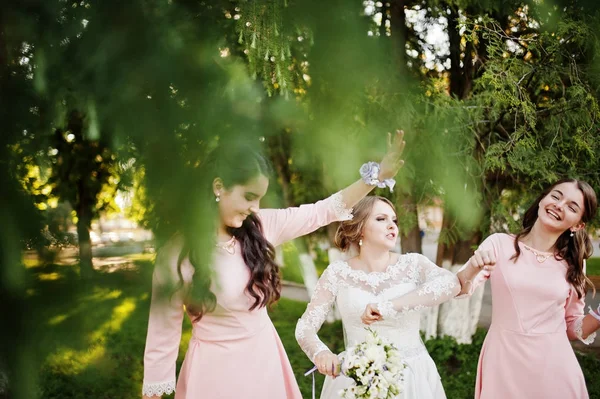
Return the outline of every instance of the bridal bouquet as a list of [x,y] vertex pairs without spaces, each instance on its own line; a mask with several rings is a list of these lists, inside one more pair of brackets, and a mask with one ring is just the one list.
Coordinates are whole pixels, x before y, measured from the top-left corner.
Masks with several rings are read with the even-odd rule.
[[348,348],[341,361],[342,374],[352,379],[355,384],[339,392],[344,399],[389,399],[396,398],[402,391],[404,363],[401,359],[398,349],[386,339],[381,337],[372,328],[367,328],[368,332],[365,341],[353,347]]

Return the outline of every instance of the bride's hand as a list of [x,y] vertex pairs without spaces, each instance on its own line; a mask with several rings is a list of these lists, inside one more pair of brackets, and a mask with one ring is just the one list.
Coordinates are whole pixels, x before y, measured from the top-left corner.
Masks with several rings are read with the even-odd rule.
[[382,316],[380,312],[376,303],[371,303],[366,306],[366,307],[361,317],[361,321],[365,324],[369,325],[376,321],[382,320]]
[[405,133],[401,130],[397,130],[394,137],[388,133],[388,147],[387,152],[380,164],[379,180],[383,181],[383,180],[392,178],[398,173],[399,169],[403,166],[404,162],[401,158],[405,146],[405,142],[403,139]]
[[322,374],[330,376],[334,378],[338,376],[340,367],[338,356],[334,354],[328,350],[323,350],[315,356],[314,362],[317,367],[319,372]]

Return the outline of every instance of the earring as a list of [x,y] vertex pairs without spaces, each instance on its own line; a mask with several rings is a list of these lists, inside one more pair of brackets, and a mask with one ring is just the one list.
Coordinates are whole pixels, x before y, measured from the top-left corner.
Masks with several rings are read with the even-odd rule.
[[217,194],[215,200],[216,202],[220,202],[220,194]]
[[363,244],[362,239],[360,239],[359,242],[359,246],[362,246]]
[[574,231],[571,231],[570,236],[571,237],[575,236],[574,235]]

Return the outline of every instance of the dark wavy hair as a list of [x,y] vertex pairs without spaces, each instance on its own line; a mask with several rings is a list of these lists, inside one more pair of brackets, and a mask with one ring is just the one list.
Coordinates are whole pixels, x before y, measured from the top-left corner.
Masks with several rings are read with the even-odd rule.
[[[566,260],[568,267],[566,279],[575,289],[579,298],[585,294],[586,288],[586,283],[593,285],[584,272],[584,261],[592,255],[593,248],[590,236],[584,228],[576,232],[573,237],[569,236],[572,232],[568,229],[561,234],[554,245],[554,255],[557,260]],[[524,214],[522,222],[522,230],[515,236],[514,247],[516,252],[511,258],[516,262],[520,255],[521,251],[518,243],[520,239],[530,233],[538,217],[538,209],[540,201],[544,198],[558,185],[565,183],[575,183],[578,189],[582,192],[584,200],[584,209],[581,221],[586,224],[594,218],[597,210],[597,198],[594,190],[588,183],[576,179],[566,178],[558,181],[545,189],[536,199]]]
[[[261,175],[270,177],[272,169],[266,158],[259,152],[247,145],[236,144],[234,145],[221,145],[211,152],[201,166],[202,171],[199,184],[191,188],[189,203],[193,205],[182,224],[183,247],[179,255],[178,264],[178,272],[181,283],[180,288],[183,284],[183,276],[181,272],[181,264],[187,258],[194,269],[191,285],[185,288],[185,300],[186,308],[196,322],[206,313],[214,311],[216,304],[216,297],[211,288],[213,274],[212,257],[215,247],[214,232],[216,228],[218,210],[212,188],[212,184],[215,178],[220,178],[227,189],[237,185],[243,185]],[[281,283],[278,266],[275,261],[275,250],[272,244],[264,237],[262,223],[256,214],[250,214],[240,228],[227,227],[227,231],[239,241],[244,261],[252,274],[245,290],[254,300],[249,310],[270,305],[280,299]]]

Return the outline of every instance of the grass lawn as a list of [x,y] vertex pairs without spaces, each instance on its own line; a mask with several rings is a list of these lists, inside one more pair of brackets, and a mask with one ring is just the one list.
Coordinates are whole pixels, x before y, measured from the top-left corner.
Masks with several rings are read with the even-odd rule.
[[[152,263],[142,258],[132,260],[131,267],[109,273],[100,273],[93,282],[86,284],[79,283],[73,266],[32,266],[28,268],[34,278],[29,294],[37,329],[32,348],[40,364],[38,379],[40,397],[46,399],[60,398],[103,399],[139,398],[143,373],[142,360],[147,324]],[[485,332],[478,331],[473,345],[460,345],[448,338],[427,341],[427,345],[438,366],[448,397],[452,399],[472,398],[478,355]],[[310,398],[311,379],[302,374],[313,366],[297,345],[294,336],[296,322],[304,310],[306,304],[283,299],[271,310],[271,316],[285,346],[304,397]],[[593,355],[579,355],[592,397],[600,398],[600,361]],[[341,350],[343,343],[341,323],[323,326],[320,335],[333,350]],[[179,358],[180,363],[190,336],[190,324],[186,320]],[[323,377],[317,376],[319,392]]]
[[586,261],[586,274],[589,276],[600,276],[600,258],[591,258]]

